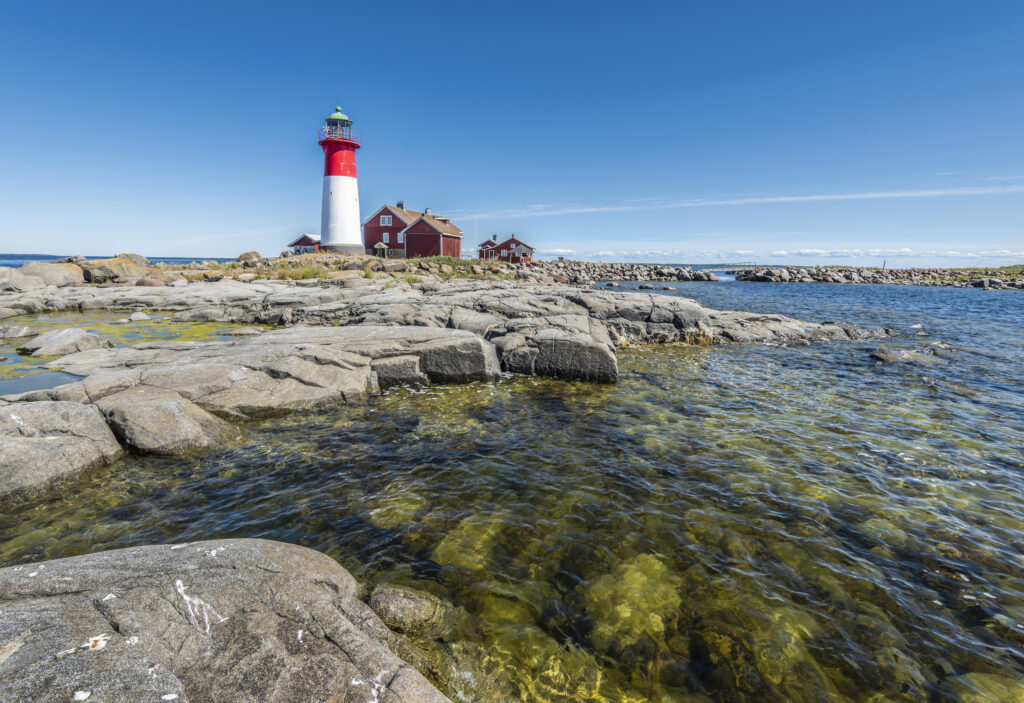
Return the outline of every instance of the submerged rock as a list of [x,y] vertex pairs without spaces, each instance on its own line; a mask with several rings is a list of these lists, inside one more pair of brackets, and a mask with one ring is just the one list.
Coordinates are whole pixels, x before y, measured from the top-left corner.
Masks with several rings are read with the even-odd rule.
[[67,328],[59,330],[54,330],[40,335],[19,347],[19,351],[31,352],[33,357],[46,356],[60,356],[88,350],[114,347],[111,342],[80,328]]
[[14,403],[0,407],[0,498],[15,494],[28,494],[44,489],[58,480],[68,478],[84,470],[109,463],[123,454],[121,448],[99,411],[95,407],[72,402],[50,402]]
[[386,645],[390,634],[368,606],[358,600],[359,587],[351,575],[329,557],[306,548],[270,541],[244,539],[125,549],[0,570],[0,587],[4,616],[0,621],[0,637],[6,656],[0,659],[0,699],[13,703],[70,700],[74,691],[87,691],[93,699],[112,703],[171,700],[234,702],[343,701],[351,703],[444,703],[448,700]]
[[380,584],[374,588],[370,598],[369,605],[385,624],[398,632],[435,638],[444,636],[452,627],[453,607],[440,598],[429,593],[412,588],[389,584]]
[[595,624],[592,636],[597,647],[606,651],[632,646],[643,638],[657,640],[665,635],[665,619],[678,610],[681,600],[678,590],[683,579],[655,554],[641,554],[619,566],[614,572],[601,576],[586,590],[586,609]]

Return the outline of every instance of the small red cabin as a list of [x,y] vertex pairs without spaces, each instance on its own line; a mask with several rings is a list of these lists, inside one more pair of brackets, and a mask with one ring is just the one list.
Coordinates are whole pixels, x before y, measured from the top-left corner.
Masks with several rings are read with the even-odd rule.
[[479,246],[479,259],[492,259],[512,263],[530,263],[534,254],[534,249],[520,240],[514,235],[499,244],[497,234]]
[[411,258],[437,256],[461,257],[462,231],[446,217],[434,214],[427,208],[422,212],[406,209],[404,201],[398,201],[397,205],[383,205],[363,222],[363,239],[366,253],[395,258]]
[[309,253],[319,251],[321,236],[307,233],[302,235],[287,246],[292,248],[294,254],[298,254]]

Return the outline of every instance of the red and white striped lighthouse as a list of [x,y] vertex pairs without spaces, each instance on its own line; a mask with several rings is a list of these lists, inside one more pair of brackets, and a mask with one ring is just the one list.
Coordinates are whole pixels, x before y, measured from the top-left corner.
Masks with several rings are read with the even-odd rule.
[[359,254],[364,253],[360,222],[355,150],[360,148],[360,136],[352,130],[352,121],[337,107],[335,112],[329,116],[319,134],[319,143],[324,153],[324,174],[320,248],[330,251]]

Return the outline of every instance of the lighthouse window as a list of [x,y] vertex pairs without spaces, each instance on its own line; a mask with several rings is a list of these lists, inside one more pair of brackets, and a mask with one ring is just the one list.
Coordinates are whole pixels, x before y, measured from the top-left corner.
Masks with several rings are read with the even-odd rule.
[[389,243],[389,233],[384,231],[383,236],[383,242],[385,243]]
[[385,226],[392,226],[392,215],[381,215],[380,220],[380,225]]

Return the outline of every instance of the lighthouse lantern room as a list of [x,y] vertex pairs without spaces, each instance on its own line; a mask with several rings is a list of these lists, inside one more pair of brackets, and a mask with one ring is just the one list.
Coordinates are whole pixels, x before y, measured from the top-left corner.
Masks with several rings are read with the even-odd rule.
[[337,107],[335,112],[328,117],[324,126],[319,133],[319,142],[324,154],[324,174],[320,249],[337,252],[360,254],[364,253],[359,212],[355,151],[361,147],[360,136],[352,130],[352,121]]

